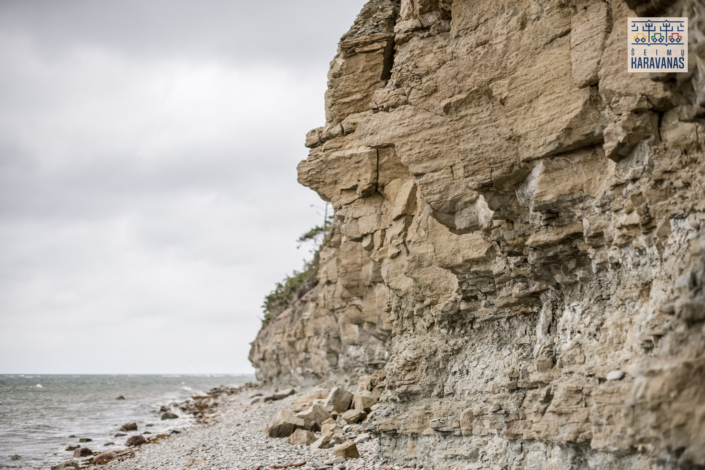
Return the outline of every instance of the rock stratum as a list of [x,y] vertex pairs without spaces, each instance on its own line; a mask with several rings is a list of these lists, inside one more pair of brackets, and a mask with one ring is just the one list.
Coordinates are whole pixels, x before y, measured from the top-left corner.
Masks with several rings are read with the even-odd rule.
[[[365,420],[365,427],[380,436],[385,458],[437,468],[500,469],[666,469],[705,467],[705,36],[705,7],[701,1],[641,0],[371,0],[342,39],[330,69],[325,102],[327,124],[305,136],[310,156],[298,165],[298,180],[334,205],[335,221],[321,248],[317,284],[263,328],[249,354],[261,380],[277,384],[363,378],[360,387],[380,395],[380,407]],[[627,20],[628,16],[688,16],[690,20],[689,72],[677,74],[627,74]]]

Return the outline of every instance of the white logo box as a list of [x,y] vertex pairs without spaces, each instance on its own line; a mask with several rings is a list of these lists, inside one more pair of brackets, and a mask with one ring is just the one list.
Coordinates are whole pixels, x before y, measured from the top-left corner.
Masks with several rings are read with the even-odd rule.
[[630,17],[628,21],[627,39],[628,43],[628,71],[653,73],[664,72],[688,72],[688,17],[651,18],[645,17],[634,18]]

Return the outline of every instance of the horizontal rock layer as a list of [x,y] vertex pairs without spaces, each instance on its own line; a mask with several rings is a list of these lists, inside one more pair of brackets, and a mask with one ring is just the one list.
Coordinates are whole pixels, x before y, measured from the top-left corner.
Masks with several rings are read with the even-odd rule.
[[[298,166],[299,181],[333,204],[337,218],[322,247],[319,284],[260,332],[249,355],[262,381],[303,382],[354,374],[385,377],[380,408],[370,414],[365,425],[382,436],[385,457],[412,463],[431,463],[435,468],[590,469],[688,468],[705,463],[705,154],[704,6],[696,1],[649,2],[645,1],[371,0],[342,40],[330,70],[325,126],[306,135],[309,157]],[[627,74],[627,17],[640,15],[690,16],[690,71],[686,74]]]

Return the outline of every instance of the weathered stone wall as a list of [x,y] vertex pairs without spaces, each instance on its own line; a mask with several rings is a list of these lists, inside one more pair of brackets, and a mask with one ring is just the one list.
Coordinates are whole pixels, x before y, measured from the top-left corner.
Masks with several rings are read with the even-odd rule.
[[[329,72],[326,125],[307,134],[308,159],[299,165],[299,181],[334,204],[336,227],[324,243],[319,285],[263,330],[253,344],[251,358],[261,379],[300,381],[370,372],[384,364],[386,379],[383,406],[369,417],[366,426],[381,433],[385,457],[439,468],[516,469],[669,469],[705,466],[705,124],[705,7],[701,1],[481,0],[371,0],[342,42]],[[689,74],[627,74],[627,17],[636,15],[690,16]]]

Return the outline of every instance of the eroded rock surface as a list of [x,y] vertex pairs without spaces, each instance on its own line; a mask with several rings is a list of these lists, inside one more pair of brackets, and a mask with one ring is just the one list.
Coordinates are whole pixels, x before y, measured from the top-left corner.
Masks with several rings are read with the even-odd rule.
[[[651,2],[647,1],[371,0],[341,43],[329,74],[325,126],[306,135],[309,157],[298,166],[299,181],[333,204],[337,219],[322,248],[318,285],[265,327],[254,343],[250,357],[261,380],[300,383],[334,377],[374,374],[360,390],[382,396],[363,426],[382,437],[385,457],[408,463],[430,463],[436,468],[581,469],[627,469],[688,468],[705,464],[705,150],[704,5],[696,1]],[[690,17],[690,73],[657,75],[627,73],[626,17],[639,15],[684,16]]]

